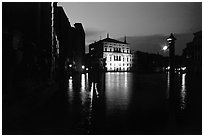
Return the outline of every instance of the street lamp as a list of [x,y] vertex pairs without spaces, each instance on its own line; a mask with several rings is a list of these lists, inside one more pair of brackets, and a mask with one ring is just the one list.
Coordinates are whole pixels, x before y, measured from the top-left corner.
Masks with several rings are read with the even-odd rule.
[[[174,37],[172,33],[171,33],[169,37],[167,39],[168,45],[169,43],[168,49],[169,47],[169,53],[170,67],[170,76],[172,73],[172,77],[174,75],[174,71],[175,67],[174,63],[175,57],[175,42],[176,38]],[[173,77],[172,81],[174,79]],[[170,79],[171,81],[171,78]]]
[[175,89],[174,91],[175,83],[174,79],[175,71],[175,41],[176,39],[172,33],[171,33],[169,37],[167,39],[169,51],[169,55],[170,69],[170,77],[169,81],[170,79],[169,83],[170,81],[169,85],[170,91],[169,89],[169,94],[170,108],[174,109],[171,111],[174,111],[175,107],[175,100],[176,102],[175,97],[176,97],[175,94]]

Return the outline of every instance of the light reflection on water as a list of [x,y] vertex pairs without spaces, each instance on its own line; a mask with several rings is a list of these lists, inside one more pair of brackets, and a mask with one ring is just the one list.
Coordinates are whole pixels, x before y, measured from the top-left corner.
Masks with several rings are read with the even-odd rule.
[[73,81],[72,77],[69,77],[68,82],[68,89],[67,94],[68,92],[68,96],[69,100],[68,98],[70,105],[72,103],[73,99]]
[[[186,73],[180,73],[176,76],[181,77],[181,82],[178,84],[180,84],[179,87],[180,87],[179,92],[179,100],[180,98],[179,102],[179,106],[181,110],[184,110],[186,107],[187,99],[186,84]],[[170,74],[168,71],[167,76],[167,99],[169,99],[170,81]]]
[[[69,113],[70,111],[72,118],[70,118],[74,121],[76,121],[75,124],[77,129],[86,130],[87,132],[91,131],[88,129],[91,124],[91,118],[92,106],[93,94],[93,90],[88,90],[91,89],[92,89],[93,86],[89,84],[88,74],[87,73],[85,74],[78,75],[71,77],[69,77],[68,82],[68,90],[67,90],[69,105]],[[75,115],[79,115],[81,117],[75,117]],[[92,87],[89,87],[90,86]]]
[[[105,92],[105,103],[104,101],[106,115],[110,115],[114,116],[122,114],[126,112],[129,108],[129,106],[131,99],[133,83],[133,75],[132,73],[124,72],[117,73],[113,72],[107,72],[109,73],[105,73],[105,90],[101,92]],[[79,125],[83,125],[83,127],[84,127],[88,126],[84,123],[88,123],[89,127],[91,124],[93,105],[93,92],[95,92],[101,89],[97,89],[97,84],[101,84],[99,83],[94,83],[89,79],[88,74],[89,73],[83,74],[82,74],[77,77],[70,77],[68,80],[68,86],[67,90],[69,103],[71,104],[69,109],[73,109],[70,112],[74,114],[79,112],[74,110],[79,109],[80,109],[81,116],[85,117],[79,121]],[[186,84],[185,82],[186,74],[181,74],[182,80],[181,78],[182,81],[180,85],[181,89],[180,90],[180,109],[185,109],[186,105]],[[167,79],[167,99],[169,96],[169,74],[168,72]],[[77,101],[77,106],[76,104]]]
[[105,87],[106,97],[105,95],[106,101],[106,109],[107,115],[111,114],[112,113],[118,113],[124,111],[128,109],[128,105],[130,100],[130,94],[131,90],[130,90],[132,82],[131,75],[132,77],[131,73],[123,72],[125,73],[117,73],[109,72],[111,73],[106,73],[105,78],[106,82]]
[[167,99],[169,99],[169,95],[170,87],[170,74],[171,73],[167,72],[167,95],[166,93]]
[[182,74],[182,78],[181,91],[181,96],[180,94],[181,98],[181,102],[180,106],[182,110],[186,108],[186,102],[187,98],[186,89],[186,74]]
[[85,74],[82,74],[81,77],[81,91],[84,92],[85,92],[85,85],[86,83],[85,78]]

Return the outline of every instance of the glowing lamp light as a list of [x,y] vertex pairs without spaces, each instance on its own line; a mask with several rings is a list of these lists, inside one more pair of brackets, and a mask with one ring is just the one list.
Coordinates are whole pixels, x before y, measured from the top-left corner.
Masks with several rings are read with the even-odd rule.
[[88,68],[85,69],[88,71]]
[[162,50],[165,51],[169,48],[168,47],[166,44],[165,46],[163,46]]
[[72,66],[72,64],[69,64],[70,69]]
[[84,67],[86,66],[82,65],[82,69],[86,68]]
[[172,38],[168,38],[167,41],[172,41]]
[[169,37],[168,39],[167,37],[167,41],[170,43],[174,42],[176,39],[173,35],[172,32]]
[[186,70],[186,67],[181,67],[182,70]]

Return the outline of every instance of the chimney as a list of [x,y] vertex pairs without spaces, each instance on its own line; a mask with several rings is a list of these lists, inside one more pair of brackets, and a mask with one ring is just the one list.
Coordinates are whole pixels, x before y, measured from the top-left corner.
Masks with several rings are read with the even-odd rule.
[[126,35],[124,38],[124,43],[128,43],[126,41]]
[[107,33],[107,38],[109,38],[109,33]]

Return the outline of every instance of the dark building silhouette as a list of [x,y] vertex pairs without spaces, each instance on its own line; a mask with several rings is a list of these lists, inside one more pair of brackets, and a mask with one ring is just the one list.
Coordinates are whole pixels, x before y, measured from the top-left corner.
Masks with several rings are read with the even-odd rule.
[[202,31],[200,31],[195,33],[194,32],[194,37],[192,42],[187,43],[186,47],[183,51],[183,55],[185,62],[186,68],[187,66],[187,71],[193,73],[197,73],[201,74],[202,70]]
[[[3,130],[3,134],[21,133],[25,133],[25,131],[18,131],[18,126],[21,128],[26,130],[26,124],[19,122],[19,117],[23,117],[25,113],[29,113],[33,108],[31,107],[35,106],[38,112],[40,108],[39,101],[43,104],[46,99],[45,96],[51,96],[56,93],[62,101],[65,90],[61,90],[65,87],[65,78],[67,73],[67,69],[72,63],[72,71],[77,72],[81,72],[83,67],[82,68],[85,51],[85,33],[81,23],[77,23],[72,27],[62,7],[57,6],[57,3],[53,2],[17,2],[19,3],[11,2],[3,2],[2,5],[2,103],[2,114],[3,120],[2,124]],[[38,128],[39,125],[33,125],[27,121],[28,126],[33,130],[33,128]],[[14,110],[18,110],[16,114],[12,114]],[[34,118],[31,113],[28,117]]]
[[[169,64],[169,57],[167,56],[163,56],[159,54],[154,54],[138,51],[137,50],[134,54],[133,65],[133,71],[136,72],[146,73],[159,72],[163,72],[167,70],[168,70]],[[183,58],[184,57],[176,55],[175,58],[175,68],[180,71],[181,67],[185,66],[184,65]]]
[[62,65],[65,65],[66,62],[68,68],[70,64],[71,64],[74,71],[78,72],[82,72],[82,67],[84,63],[83,59],[85,54],[85,33],[83,27],[81,23],[75,23],[73,28],[72,25],[71,27],[69,20],[64,11],[62,7],[55,7],[55,13],[56,11],[55,18],[55,28],[56,34],[59,40],[59,49],[60,59],[59,59]]
[[2,30],[3,28],[2,37],[3,65],[2,69],[3,73],[3,93],[10,92],[14,91],[10,88],[14,88],[16,86],[20,86],[23,80],[29,80],[27,79],[38,80],[36,79],[44,80],[49,79],[51,70],[51,45],[52,41],[51,32],[51,3],[37,3],[33,2],[25,3],[24,2],[18,3],[10,3],[3,2],[2,7]]
[[55,71],[59,72],[57,74],[59,80],[63,82],[66,75],[65,67],[65,63],[66,61],[70,61],[74,58],[72,58],[73,54],[73,43],[72,39],[73,39],[71,26],[69,21],[62,7],[58,7],[56,3],[54,6],[54,31],[57,38],[56,41],[58,41],[59,47],[59,55],[56,59],[57,70]]
[[18,85],[17,83],[18,79],[24,80],[29,79],[36,80],[38,79],[42,81],[50,80],[54,80],[57,76],[61,75],[62,76],[65,72],[65,66],[70,63],[73,67],[73,71],[80,72],[82,71],[83,60],[85,52],[85,33],[83,27],[81,23],[77,23],[72,27],[62,7],[57,6],[57,3],[45,2],[34,2],[8,3],[4,2],[2,5],[2,26],[3,30],[2,33],[3,67],[3,83],[5,90],[3,92],[13,91],[8,88],[12,87],[12,83]]
[[82,70],[86,68],[81,67],[85,65],[84,62],[85,64],[84,60],[85,56],[85,32],[81,23],[75,23],[74,26],[75,26],[74,30],[75,34],[75,39],[74,48],[75,46],[74,55],[74,59],[76,66],[76,71],[80,72],[84,71]]
[[140,73],[145,72],[143,73],[148,72],[148,73],[152,72],[161,72],[165,71],[165,68],[169,65],[169,61],[168,57],[163,57],[162,55],[156,54],[152,54],[139,51],[137,51],[134,53],[133,66],[133,71],[136,72],[142,72]]

